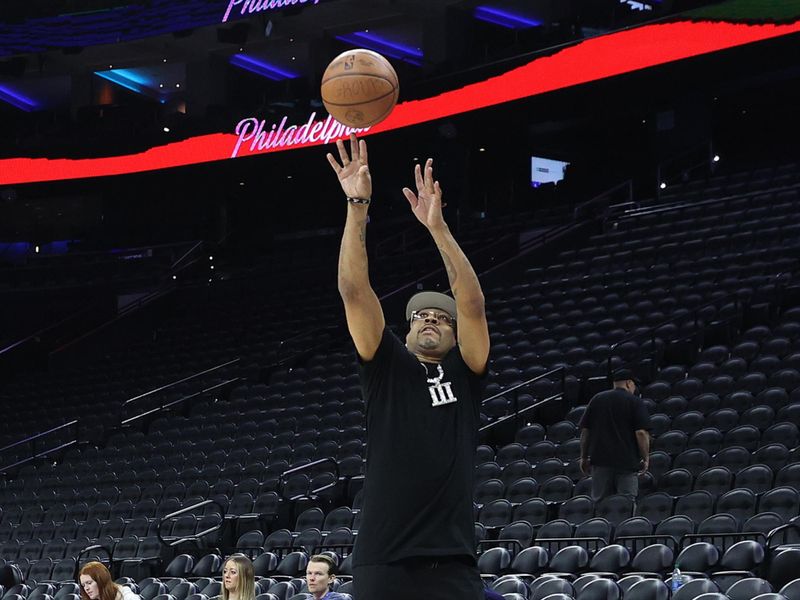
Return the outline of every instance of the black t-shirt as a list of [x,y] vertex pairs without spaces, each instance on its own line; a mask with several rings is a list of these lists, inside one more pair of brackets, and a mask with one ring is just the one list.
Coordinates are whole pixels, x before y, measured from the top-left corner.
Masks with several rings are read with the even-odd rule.
[[641,399],[620,387],[600,392],[591,399],[578,426],[589,429],[588,442],[588,453],[591,465],[617,468],[623,470],[637,470],[641,459],[635,433],[638,429],[650,429],[650,419],[646,407]]
[[360,364],[359,370],[366,407],[367,453],[362,516],[353,556],[353,565],[384,564],[405,558],[419,556],[475,555],[472,493],[481,393],[481,378],[469,369],[456,346],[445,356],[440,365],[420,362],[391,331],[386,328],[374,359]]

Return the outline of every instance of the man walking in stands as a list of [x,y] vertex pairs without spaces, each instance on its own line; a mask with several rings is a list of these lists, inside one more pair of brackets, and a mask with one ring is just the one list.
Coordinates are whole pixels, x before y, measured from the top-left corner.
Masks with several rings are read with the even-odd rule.
[[481,379],[487,368],[489,341],[483,294],[477,276],[442,217],[442,189],[433,176],[432,159],[415,168],[416,193],[405,187],[403,191],[415,216],[433,237],[445,265],[453,297],[435,292],[423,292],[411,297],[406,309],[409,330],[404,344],[386,326],[381,306],[370,284],[365,243],[368,210],[372,192],[366,143],[351,136],[349,157],[343,141],[336,142],[341,163],[328,153],[328,159],[340,182],[347,200],[347,216],[341,245],[337,282],[344,305],[348,328],[355,345],[366,408],[367,457],[362,518],[353,555],[354,586],[358,600],[405,600],[418,597],[428,600],[482,600],[483,588],[476,565],[472,499],[473,473],[481,395]]
[[649,440],[650,418],[644,402],[634,394],[637,384],[634,373],[628,369],[618,369],[613,375],[613,388],[598,393],[589,401],[580,423],[581,470],[592,477],[592,497],[595,503],[612,494],[623,494],[635,502],[638,492],[638,474],[646,472],[649,465]]

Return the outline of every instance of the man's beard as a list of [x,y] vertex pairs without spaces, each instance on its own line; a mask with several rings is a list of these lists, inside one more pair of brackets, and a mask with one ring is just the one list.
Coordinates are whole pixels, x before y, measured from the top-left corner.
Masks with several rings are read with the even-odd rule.
[[433,350],[439,348],[439,340],[432,337],[426,336],[420,336],[419,341],[419,347],[426,350]]

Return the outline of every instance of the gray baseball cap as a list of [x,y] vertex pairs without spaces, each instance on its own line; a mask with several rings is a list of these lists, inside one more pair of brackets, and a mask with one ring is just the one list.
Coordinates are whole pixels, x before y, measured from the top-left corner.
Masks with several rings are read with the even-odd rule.
[[450,314],[453,318],[457,318],[456,311],[456,303],[453,297],[446,294],[433,291],[424,291],[418,293],[411,297],[406,307],[406,320],[410,320],[412,313],[427,308],[435,308],[441,310]]

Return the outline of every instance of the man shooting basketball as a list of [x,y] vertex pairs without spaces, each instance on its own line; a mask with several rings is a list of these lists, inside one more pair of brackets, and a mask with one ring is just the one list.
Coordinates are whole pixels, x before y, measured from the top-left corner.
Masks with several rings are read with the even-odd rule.
[[336,142],[341,164],[330,154],[326,156],[337,175],[348,202],[338,270],[338,287],[344,303],[347,324],[359,358],[359,370],[366,407],[367,458],[362,519],[353,555],[355,593],[360,600],[389,600],[410,598],[476,600],[483,598],[483,587],[476,567],[472,499],[474,462],[481,395],[481,378],[487,367],[489,339],[483,296],[477,276],[442,218],[442,190],[433,176],[432,159],[415,168],[416,193],[405,187],[403,191],[415,216],[427,228],[438,248],[447,271],[453,297],[435,292],[422,292],[411,298],[405,311],[410,329],[403,344],[386,326],[381,305],[369,282],[366,246],[367,214],[372,193],[366,143],[351,136],[349,157],[343,141]]

